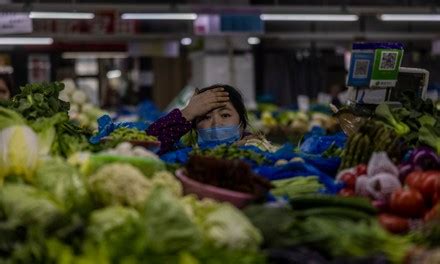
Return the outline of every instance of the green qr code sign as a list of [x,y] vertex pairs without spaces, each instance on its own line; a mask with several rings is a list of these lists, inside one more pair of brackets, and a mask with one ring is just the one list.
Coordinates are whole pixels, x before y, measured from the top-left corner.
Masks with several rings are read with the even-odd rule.
[[381,54],[380,59],[379,70],[388,71],[393,71],[396,69],[398,58],[398,52],[396,51],[383,51]]

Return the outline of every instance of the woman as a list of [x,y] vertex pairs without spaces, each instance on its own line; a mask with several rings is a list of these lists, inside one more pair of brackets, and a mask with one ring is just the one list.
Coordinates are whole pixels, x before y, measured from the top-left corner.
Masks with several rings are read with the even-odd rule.
[[195,94],[190,100],[188,105],[183,110],[175,109],[165,116],[161,118],[151,125],[147,131],[148,134],[155,136],[161,141],[161,149],[159,155],[172,150],[182,137],[193,129],[197,131],[197,144],[208,146],[210,145],[227,144],[247,145],[257,140],[264,144],[268,145],[267,141],[251,134],[245,131],[248,125],[247,115],[241,94],[234,88],[228,85],[217,84],[200,90],[196,90]]

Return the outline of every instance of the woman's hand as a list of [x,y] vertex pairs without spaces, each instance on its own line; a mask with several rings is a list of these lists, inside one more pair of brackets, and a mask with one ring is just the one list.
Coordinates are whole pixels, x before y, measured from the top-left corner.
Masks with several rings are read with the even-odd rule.
[[225,106],[228,101],[229,101],[229,97],[228,93],[224,91],[224,88],[217,88],[209,90],[199,94],[197,90],[193,96],[190,100],[189,104],[181,111],[183,117],[189,121],[193,121],[197,117],[202,116],[208,113],[214,109],[219,108]]

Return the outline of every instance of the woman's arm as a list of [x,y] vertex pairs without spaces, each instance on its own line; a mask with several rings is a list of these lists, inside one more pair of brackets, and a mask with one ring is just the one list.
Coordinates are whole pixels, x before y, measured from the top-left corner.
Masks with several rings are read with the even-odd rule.
[[178,142],[181,137],[191,130],[192,124],[186,119],[182,115],[181,111],[179,109],[175,109],[165,116],[159,119],[148,127],[147,134],[157,137],[161,143],[161,147],[159,153],[162,154],[173,149],[174,145]]

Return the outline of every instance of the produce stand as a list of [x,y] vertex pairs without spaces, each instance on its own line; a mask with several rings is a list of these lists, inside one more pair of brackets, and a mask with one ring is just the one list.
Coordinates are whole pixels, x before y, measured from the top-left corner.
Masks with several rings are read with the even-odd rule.
[[[98,131],[93,132],[68,118],[69,104],[58,99],[64,88],[60,83],[27,85],[0,110],[0,263],[234,263],[439,263],[440,229],[440,114],[432,102],[423,100],[428,76],[426,71],[400,68],[401,75],[411,74],[420,81],[411,91],[402,91],[400,104],[377,103],[356,127],[356,133],[335,132],[314,126],[307,127],[299,145],[290,142],[269,148],[256,144],[186,147],[159,156],[147,148],[158,145],[157,139],[146,134],[144,123],[116,121],[107,116],[98,119]],[[289,126],[299,114],[291,112],[278,114],[289,116],[283,123]],[[357,115],[354,107],[343,110],[347,119]],[[267,110],[261,120],[269,117]],[[387,96],[392,99],[392,88]]]

